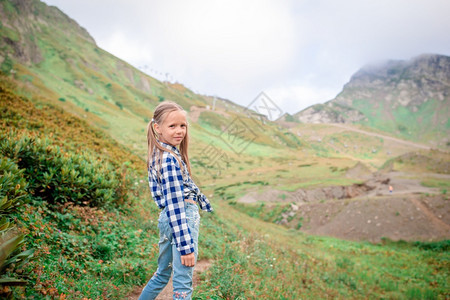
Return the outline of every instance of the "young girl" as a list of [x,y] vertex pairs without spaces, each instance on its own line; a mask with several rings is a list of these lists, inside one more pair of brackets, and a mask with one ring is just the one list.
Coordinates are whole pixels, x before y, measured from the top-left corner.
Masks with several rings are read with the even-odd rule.
[[156,107],[153,118],[149,124],[147,133],[148,143],[148,167],[149,181],[152,197],[161,210],[158,222],[160,232],[158,266],[156,271],[141,293],[139,300],[150,299],[155,299],[168,282],[173,272],[173,299],[190,299],[193,289],[192,284],[193,268],[195,264],[198,252],[199,215],[198,204],[204,211],[213,211],[209,200],[203,195],[190,177],[191,170],[188,155],[188,147],[189,139],[186,113],[181,106],[173,102],[163,102]]

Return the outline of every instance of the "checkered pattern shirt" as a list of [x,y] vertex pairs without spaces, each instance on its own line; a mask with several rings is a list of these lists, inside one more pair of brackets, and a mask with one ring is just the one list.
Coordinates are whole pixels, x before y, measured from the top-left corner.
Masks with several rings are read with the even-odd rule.
[[183,255],[194,252],[194,244],[187,223],[185,211],[185,203],[184,199],[189,199],[193,200],[199,204],[202,210],[209,211],[213,210],[209,201],[200,191],[191,178],[184,162],[181,157],[179,150],[175,147],[161,142],[162,146],[170,150],[177,155],[183,165],[183,169],[180,168],[180,164],[173,154],[167,151],[163,152],[161,163],[161,168],[159,171],[159,162],[156,154],[152,160],[148,172],[149,184],[152,196],[157,205],[162,209],[167,207],[166,211],[178,251]]

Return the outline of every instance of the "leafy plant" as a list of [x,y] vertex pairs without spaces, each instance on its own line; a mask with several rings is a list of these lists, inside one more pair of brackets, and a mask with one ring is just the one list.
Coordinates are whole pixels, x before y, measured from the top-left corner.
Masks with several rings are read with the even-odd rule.
[[0,138],[0,148],[1,154],[17,162],[18,167],[24,171],[24,175],[29,183],[29,187],[34,196],[40,197],[52,204],[71,202],[81,205],[99,206],[111,203],[123,203],[126,199],[128,181],[109,163],[100,161],[87,154],[64,152],[63,148],[53,145],[49,139],[42,140],[38,138],[24,136],[16,139],[11,135],[7,136],[2,134]]
[[32,258],[34,250],[30,249],[22,251],[22,246],[25,244],[24,235],[15,233],[10,226],[12,225],[4,217],[0,222],[0,285],[6,286],[25,285],[28,281],[18,278],[9,276],[14,270],[18,270]]
[[1,156],[0,167],[0,216],[7,216],[12,212],[17,210],[23,202],[27,196],[26,189],[28,185],[23,176],[24,170],[19,170],[17,165],[13,161],[6,157]]
[[[12,213],[17,211],[25,201],[27,196],[26,190],[27,184],[23,177],[23,170],[19,170],[17,165],[12,161],[6,157],[1,156],[0,167],[0,259],[0,286],[26,285],[27,281],[23,279],[18,278],[16,271],[29,261],[33,255],[33,250],[23,250],[24,244],[24,235],[16,232],[14,224],[10,221],[9,217]],[[10,293],[9,289],[3,289],[0,295],[7,297]]]

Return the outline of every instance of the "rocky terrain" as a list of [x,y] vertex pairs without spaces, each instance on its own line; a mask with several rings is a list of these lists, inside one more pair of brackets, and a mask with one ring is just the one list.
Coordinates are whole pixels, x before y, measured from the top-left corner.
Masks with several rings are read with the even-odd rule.
[[[268,206],[281,202],[290,203],[290,207],[282,213],[281,219],[278,223],[289,227],[298,228],[307,233],[330,236],[352,240],[367,240],[373,242],[379,242],[384,236],[393,240],[437,240],[450,238],[450,207],[448,203],[448,196],[441,194],[438,188],[424,187],[418,179],[410,178],[409,174],[394,171],[388,172],[377,172],[371,175],[362,165],[358,165],[353,169],[349,170],[348,175],[367,179],[362,183],[345,186],[326,187],[315,189],[302,189],[292,192],[269,189],[262,191],[253,191],[238,200],[242,203],[253,203],[266,202]],[[427,176],[450,180],[450,174],[427,174]]]
[[447,125],[450,114],[450,57],[441,55],[424,54],[407,61],[397,61],[393,60],[382,63],[365,66],[354,74],[337,97],[323,104],[317,104],[293,115],[294,120],[304,123],[358,123],[386,131],[411,140],[428,142],[442,148],[447,148],[449,130]]
[[407,61],[400,61],[392,60],[380,65],[369,65],[363,68],[353,75],[349,83],[345,85],[343,90],[332,102],[351,107],[354,99],[367,99],[379,101],[385,104],[390,103],[390,107],[394,109],[399,106],[408,107],[413,111],[417,111],[419,106],[428,101],[434,99],[443,102],[448,100],[450,89],[450,57],[441,55],[424,54]]
[[[2,32],[0,40],[0,64],[9,56],[22,63],[29,65],[39,63],[43,61],[43,55],[41,50],[36,42],[38,35],[47,30],[47,26],[57,22],[59,29],[70,35],[76,34],[76,38],[95,44],[94,40],[85,29],[78,25],[75,21],[64,14],[56,7],[52,6],[49,7],[42,2],[30,0],[12,0],[10,4],[0,5],[0,15],[2,27]],[[19,13],[21,17],[16,17]]]

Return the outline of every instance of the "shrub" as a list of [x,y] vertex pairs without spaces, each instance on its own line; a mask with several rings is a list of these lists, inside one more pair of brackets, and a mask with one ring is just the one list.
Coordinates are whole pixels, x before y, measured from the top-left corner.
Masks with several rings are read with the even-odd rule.
[[424,242],[418,241],[414,242],[414,245],[421,249],[426,250],[434,251],[439,252],[448,252],[450,249],[450,240],[441,240],[443,241],[428,242]]
[[115,103],[122,111],[123,109],[123,104],[117,101]]
[[0,71],[7,75],[9,75],[10,74],[14,64],[12,60],[7,56],[6,57],[0,66]]
[[0,167],[0,216],[6,216],[17,209],[23,202],[27,196],[26,189],[28,185],[23,176],[24,170],[19,170],[18,166],[11,160],[6,157],[1,156]]
[[[11,160],[6,157],[1,156],[0,167],[0,286],[24,285],[28,282],[17,277],[17,270],[27,263],[33,255],[33,251],[29,250],[21,251],[24,244],[24,235],[16,233],[14,224],[8,218],[10,214],[18,210],[28,196],[26,192],[27,183],[23,177],[23,170],[19,170],[18,166]],[[9,289],[0,289],[0,295],[7,297],[10,293]]]
[[51,204],[71,202],[78,205],[101,206],[110,203],[123,203],[127,198],[128,181],[110,163],[98,160],[87,154],[65,152],[58,146],[52,145],[50,141],[27,136],[16,139],[11,136],[2,135],[0,137],[0,150],[1,154],[13,160],[23,172],[25,178],[29,184],[29,190],[34,196],[46,201]]

